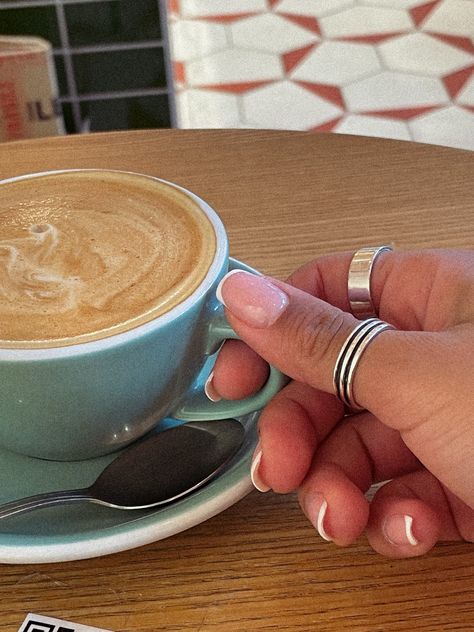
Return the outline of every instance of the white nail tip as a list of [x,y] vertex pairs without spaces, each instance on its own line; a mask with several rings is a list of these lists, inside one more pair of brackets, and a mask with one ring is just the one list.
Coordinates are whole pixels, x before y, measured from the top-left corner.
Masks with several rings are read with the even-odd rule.
[[225,302],[222,296],[222,286],[225,281],[231,276],[237,273],[242,273],[242,271],[245,275],[245,271],[237,269],[228,272],[221,280],[218,285],[216,289],[216,298],[225,306],[226,306]]
[[264,493],[270,490],[270,487],[266,486],[262,482],[258,477],[258,470],[263,454],[261,449],[254,458],[252,462],[250,474],[252,482],[255,488],[260,492]]
[[412,528],[413,522],[413,517],[408,515],[404,515],[406,538],[410,545],[415,546],[419,544],[418,540],[414,537]]
[[331,539],[326,532],[324,526],[324,520],[326,513],[328,505],[326,500],[323,500],[320,508],[318,513],[316,527],[319,534],[325,541],[331,541]]
[[204,391],[207,397],[210,401],[215,402],[219,401],[222,399],[216,393],[213,387],[212,382],[214,374],[213,370],[208,377],[205,383],[204,387]]

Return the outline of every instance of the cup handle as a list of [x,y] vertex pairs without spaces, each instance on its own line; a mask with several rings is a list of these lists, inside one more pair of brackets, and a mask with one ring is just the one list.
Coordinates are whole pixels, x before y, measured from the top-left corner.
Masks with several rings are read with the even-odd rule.
[[[264,407],[272,397],[288,383],[289,378],[274,367],[270,365],[269,377],[262,389],[253,395],[240,400],[220,400],[214,403],[208,399],[204,391],[205,378],[211,372],[206,364],[206,370],[201,373],[188,396],[179,408],[172,413],[173,417],[186,421],[216,420],[243,415],[256,411]],[[212,354],[217,352],[223,342],[228,339],[238,339],[238,336],[225,319],[224,310],[221,304],[216,304],[210,326],[207,353]],[[230,258],[230,269],[242,269],[258,274],[258,273],[239,261]]]

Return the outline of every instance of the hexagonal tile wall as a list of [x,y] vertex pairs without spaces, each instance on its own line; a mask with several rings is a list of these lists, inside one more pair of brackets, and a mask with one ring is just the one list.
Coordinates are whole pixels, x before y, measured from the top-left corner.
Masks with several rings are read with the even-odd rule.
[[374,7],[370,6],[355,6],[337,13],[320,18],[321,28],[326,36],[332,38],[374,36],[378,36],[391,33],[404,31],[412,27],[412,19],[407,11],[399,9]]
[[173,22],[170,26],[170,33],[173,44],[174,57],[181,62],[186,62],[197,59],[204,58],[208,55],[220,50],[227,48],[229,43],[226,27],[223,25],[211,22],[195,20],[182,20]]
[[379,45],[378,49],[384,64],[390,69],[405,72],[418,73],[422,75],[441,77],[464,68],[472,63],[472,56],[467,51],[436,38],[426,33],[412,33],[390,39]]
[[[313,95],[310,91],[288,80],[271,84],[261,88],[249,91],[242,96],[244,111],[244,119],[253,127],[288,129],[312,129],[333,120],[341,115],[343,111],[340,107],[317,95]],[[280,113],[275,121],[275,109]]]
[[288,20],[277,14],[267,13],[238,20],[230,26],[231,36],[234,46],[240,48],[264,51],[280,55],[313,43],[319,39],[315,34],[306,28]]
[[366,76],[381,70],[381,64],[375,47],[367,44],[338,41],[324,41],[291,71],[291,79],[324,84],[342,86]]
[[168,9],[179,127],[234,127],[290,129],[369,135],[440,144],[474,150],[474,0],[168,0]]

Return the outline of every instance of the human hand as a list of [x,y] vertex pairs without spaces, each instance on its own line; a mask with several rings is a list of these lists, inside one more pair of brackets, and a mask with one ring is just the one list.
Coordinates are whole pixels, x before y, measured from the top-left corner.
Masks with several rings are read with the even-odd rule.
[[[385,253],[377,259],[371,281],[372,296],[378,315],[398,329],[381,333],[366,349],[354,377],[355,400],[367,411],[347,416],[342,404],[333,394],[333,373],[336,359],[345,340],[359,322],[349,312],[347,281],[351,254],[329,256],[313,261],[293,274],[287,284],[239,271],[225,278],[219,290],[229,322],[245,343],[230,340],[220,352],[208,390],[215,396],[233,399],[247,395],[263,385],[267,374],[266,360],[294,379],[265,408],[259,422],[260,440],[253,460],[253,479],[258,489],[286,493],[297,489],[302,510],[322,536],[340,545],[350,545],[365,531],[374,550],[394,558],[424,554],[439,540],[474,540],[474,257],[472,251],[423,251]],[[368,503],[365,494],[372,484],[388,480]]]

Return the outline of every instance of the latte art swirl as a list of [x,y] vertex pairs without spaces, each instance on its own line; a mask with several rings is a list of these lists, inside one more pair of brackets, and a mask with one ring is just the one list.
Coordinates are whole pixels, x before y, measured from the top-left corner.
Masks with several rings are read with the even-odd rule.
[[215,252],[215,235],[209,219],[191,198],[170,186],[142,176],[115,172],[83,171],[41,176],[0,186],[0,346],[55,346],[91,340],[129,329],[167,311],[190,295],[203,279],[212,262]]
[[27,228],[28,236],[0,241],[0,294],[5,298],[3,311],[15,314],[22,305],[31,313],[37,312],[51,314],[68,311],[77,307],[79,299],[80,279],[76,276],[65,276],[64,267],[58,259],[62,259],[58,247],[61,237],[58,230],[54,226],[45,224],[40,227],[36,225]]

